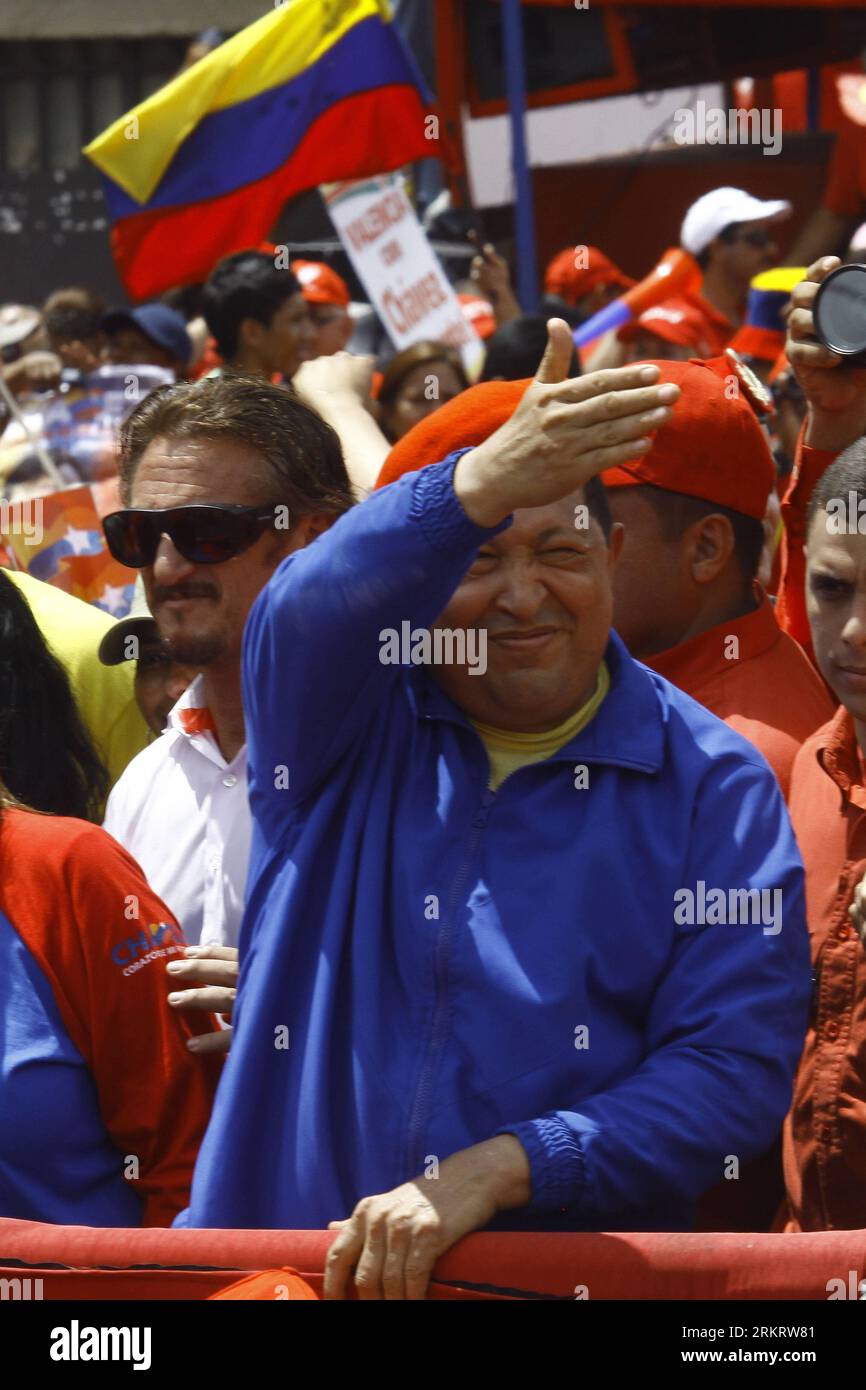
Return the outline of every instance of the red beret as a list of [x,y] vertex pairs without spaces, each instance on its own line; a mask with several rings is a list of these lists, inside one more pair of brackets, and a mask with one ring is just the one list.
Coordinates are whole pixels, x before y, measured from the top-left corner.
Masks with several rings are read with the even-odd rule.
[[[607,487],[647,484],[679,492],[762,519],[776,474],[766,439],[732,364],[727,359],[691,360],[687,362],[659,361],[660,383],[675,382],[681,391],[670,421],[655,433],[652,449],[645,455],[600,475]],[[532,380],[483,383],[468,389],[421,421],[392,448],[377,479],[377,489],[407,473],[444,459],[452,451],[481,444],[511,417]]]
[[484,383],[471,387],[424,418],[395,444],[385,461],[376,482],[377,489],[394,481],[404,474],[442,460],[455,449],[478,446],[511,418],[532,378],[513,382],[499,381]]

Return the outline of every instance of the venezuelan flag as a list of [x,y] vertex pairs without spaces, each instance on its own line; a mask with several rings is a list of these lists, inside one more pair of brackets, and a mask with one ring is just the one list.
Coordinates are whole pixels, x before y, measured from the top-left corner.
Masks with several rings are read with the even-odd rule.
[[363,178],[439,152],[437,141],[425,138],[425,110],[412,65],[391,22],[387,0],[290,0],[247,27],[113,124],[83,151],[102,171],[105,197],[113,220],[111,243],[118,272],[133,299],[147,298],[173,286],[203,279],[220,257],[258,243],[271,228],[287,198],[325,182]]

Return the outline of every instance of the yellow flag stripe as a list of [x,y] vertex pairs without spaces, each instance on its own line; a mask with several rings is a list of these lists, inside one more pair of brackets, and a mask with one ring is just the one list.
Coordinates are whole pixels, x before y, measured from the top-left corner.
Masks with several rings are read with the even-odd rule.
[[757,290],[776,291],[784,291],[789,293],[806,277],[807,267],[777,267],[760,273],[751,280],[750,287]]
[[150,199],[183,141],[207,114],[225,109],[290,81],[320,60],[352,27],[371,16],[390,21],[388,0],[292,0],[255,21],[112,124],[83,151],[111,179],[142,205]]

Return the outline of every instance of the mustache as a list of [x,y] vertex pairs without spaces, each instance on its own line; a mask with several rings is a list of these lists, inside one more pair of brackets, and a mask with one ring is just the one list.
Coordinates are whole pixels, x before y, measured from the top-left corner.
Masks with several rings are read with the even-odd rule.
[[188,582],[170,586],[155,586],[152,593],[152,601],[154,605],[166,600],[184,598],[206,597],[218,599],[221,595],[218,586],[201,581],[188,581]]

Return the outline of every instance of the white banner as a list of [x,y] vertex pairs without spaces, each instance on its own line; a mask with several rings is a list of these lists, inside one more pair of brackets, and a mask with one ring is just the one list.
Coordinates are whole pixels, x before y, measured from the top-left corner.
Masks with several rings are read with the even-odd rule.
[[401,175],[393,174],[356,182],[334,184],[322,189],[330,216],[352,263],[397,350],[423,340],[445,342],[459,351],[470,377],[474,379],[480,369],[484,351],[482,341],[465,318],[459,302],[432,249],[405,192]]

